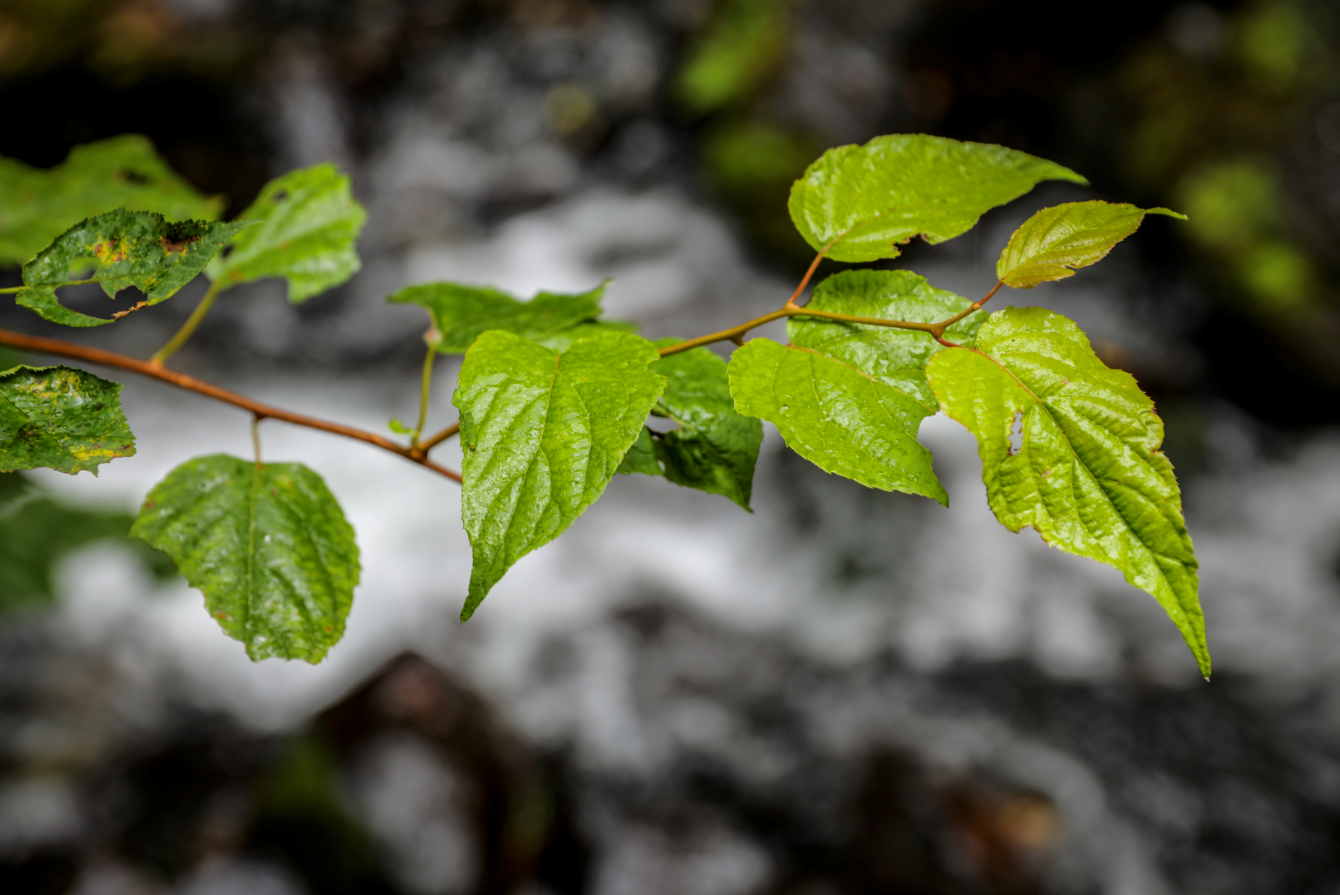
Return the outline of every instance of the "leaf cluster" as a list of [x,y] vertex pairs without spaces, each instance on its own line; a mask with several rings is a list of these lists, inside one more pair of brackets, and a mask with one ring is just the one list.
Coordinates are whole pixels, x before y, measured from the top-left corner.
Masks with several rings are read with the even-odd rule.
[[[83,148],[50,173],[0,165],[0,252],[25,262],[16,300],[51,321],[77,327],[110,323],[63,308],[56,290],[77,283],[98,283],[110,297],[132,286],[145,296],[134,309],[161,303],[202,272],[212,286],[183,330],[149,362],[123,359],[115,364],[251,409],[257,422],[272,416],[366,441],[462,481],[462,519],[474,557],[461,620],[469,618],[514,563],[563,533],[601,496],[616,474],[644,474],[726,498],[748,512],[764,421],[775,427],[789,448],[826,471],[874,488],[950,502],[918,433],[925,418],[943,411],[976,435],[990,508],[1011,532],[1030,526],[1059,550],[1109,564],[1163,605],[1206,675],[1211,668],[1198,599],[1197,565],[1154,405],[1128,373],[1105,366],[1075,323],[1043,308],[982,309],[1001,287],[1024,289],[1066,278],[1102,259],[1149,215],[1175,212],[1088,200],[1041,209],[1017,229],[1000,255],[997,288],[976,302],[942,289],[908,270],[848,269],[820,281],[805,305],[798,302],[823,259],[855,263],[892,260],[914,235],[935,244],[966,233],[988,210],[1017,199],[1045,179],[1087,183],[1068,168],[1015,150],[920,135],[895,135],[828,151],[793,185],[789,205],[792,220],[817,257],[795,294],[771,314],[698,338],[647,340],[634,324],[603,317],[604,282],[578,295],[542,292],[525,301],[488,286],[439,282],[409,285],[387,300],[426,311],[424,379],[418,424],[390,423],[408,444],[260,405],[161,369],[222,292],[255,279],[283,278],[291,301],[305,301],[349,279],[360,267],[354,245],[365,218],[345,176],[326,164],[290,173],[270,183],[237,221],[213,222],[208,201],[148,161],[143,176],[88,190],[84,207],[68,199],[96,165],[150,151],[134,137]],[[147,497],[131,533],[169,555],[227,634],[243,642],[250,656],[320,660],[342,634],[361,567],[352,528],[318,474],[298,464],[264,462],[256,458],[201,457],[177,467]],[[134,442],[116,401],[120,386],[68,367],[18,367],[0,375],[0,471],[45,466],[73,474],[134,453]],[[435,357],[463,355],[453,400],[460,420],[435,435],[423,436]],[[31,249],[6,229],[15,190],[42,193],[49,239]],[[432,448],[459,433],[464,460],[459,476],[427,459]],[[786,317],[786,342],[744,338],[754,326]],[[734,343],[729,359],[705,346]],[[171,217],[185,208],[200,212],[186,221]]]

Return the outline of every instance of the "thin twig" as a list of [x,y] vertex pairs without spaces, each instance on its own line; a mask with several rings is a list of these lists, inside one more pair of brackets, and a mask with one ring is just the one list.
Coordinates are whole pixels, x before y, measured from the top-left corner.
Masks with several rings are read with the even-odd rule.
[[432,373],[434,361],[438,352],[435,345],[429,344],[427,350],[427,355],[423,365],[419,413],[416,425],[411,437],[411,449],[421,449],[420,438],[425,425],[428,408]]
[[422,441],[417,446],[417,450],[425,454],[437,445],[458,434],[460,428],[459,423],[453,423],[437,433]]
[[61,341],[0,330],[0,344],[24,350],[73,359],[134,372],[248,411],[255,415],[271,418],[364,442],[400,456],[460,483],[462,479],[460,473],[434,463],[421,454],[381,436],[348,426],[290,412],[252,400],[243,396],[150,362],[104,350]]
[[208,290],[190,316],[174,336],[157,352],[152,356],[150,363],[156,366],[162,366],[170,356],[176,352],[193,334],[211,307],[221,290],[223,281],[219,279],[212,282]]

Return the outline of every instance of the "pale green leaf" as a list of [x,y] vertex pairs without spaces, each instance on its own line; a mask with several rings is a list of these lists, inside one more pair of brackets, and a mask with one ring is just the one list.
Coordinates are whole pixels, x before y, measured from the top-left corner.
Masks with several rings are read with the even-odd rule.
[[135,441],[119,405],[120,384],[101,379],[84,371],[61,366],[44,368],[20,366],[0,374],[0,472],[46,467],[70,474],[86,470],[97,474],[97,467],[115,458],[135,455]]
[[[653,440],[655,470],[640,467],[637,471],[663,475],[672,483],[727,497],[748,511],[755,466],[762,437],[762,427],[759,420],[741,414],[736,410],[730,389],[726,362],[706,348],[697,348],[664,357],[651,368],[667,378],[666,388],[653,413],[673,420],[678,427]],[[657,342],[658,347],[675,343],[675,338]]]
[[1014,288],[1027,288],[1072,276],[1076,269],[1091,265],[1104,258],[1114,246],[1137,230],[1146,214],[1160,214],[1186,219],[1183,215],[1164,208],[1142,209],[1130,204],[1113,204],[1096,200],[1063,204],[1038,211],[1015,231],[997,263],[997,279]]
[[650,431],[644,427],[638,434],[636,439],[625,455],[615,473],[626,475],[638,473],[654,476],[663,476],[663,470],[656,456],[655,441]]
[[1197,563],[1182,514],[1180,493],[1170,462],[1160,450],[1164,430],[1151,402],[1128,373],[1106,367],[1094,354],[1086,337],[1072,321],[1041,308],[1008,308],[992,316],[977,334],[976,350],[952,349],[933,356],[926,368],[930,382],[947,413],[977,436],[989,502],[999,521],[1013,532],[1032,525],[1051,546],[1117,567],[1129,582],[1153,595],[1180,629],[1205,676],[1211,668],[1198,592]]
[[136,287],[146,295],[142,302],[113,316],[114,320],[141,307],[155,305],[175,294],[205,268],[227,241],[254,223],[249,221],[223,222],[186,221],[168,222],[156,213],[115,210],[83,221],[68,229],[22,267],[25,288],[15,297],[20,305],[30,308],[49,321],[74,326],[97,326],[111,321],[67,310],[57,302],[55,289],[72,281],[91,280],[98,283],[106,294],[113,297],[126,288]]
[[130,533],[169,555],[188,582],[204,593],[207,610],[229,636],[243,643],[252,661],[273,657],[318,663],[341,637],[361,570],[353,531],[336,500],[317,474],[301,464],[258,464],[223,454],[193,459],[175,469],[149,493]]
[[[846,323],[794,315],[787,321],[788,337],[793,345],[814,349],[903,392],[929,408],[938,407],[925,377],[924,366],[931,355],[944,348],[928,333],[882,326]],[[904,270],[853,270],[836,274],[819,283],[807,308],[862,317],[929,323],[947,320],[969,307],[972,302],[949,291],[932,288],[923,277]],[[947,340],[969,346],[988,313],[979,310],[951,326],[945,333]]]
[[1057,179],[1084,184],[1087,180],[1063,166],[1000,146],[964,142],[923,135],[890,135],[875,138],[863,146],[849,145],[828,150],[792,187],[789,207],[793,222],[810,246],[836,261],[861,262],[898,257],[898,245],[919,234],[931,243],[939,243],[968,231],[987,210],[1018,198],[1043,180]]
[[263,222],[236,236],[229,250],[206,269],[211,280],[222,281],[224,289],[246,282],[277,276],[287,280],[289,301],[300,302],[347,281],[362,267],[354,245],[367,218],[363,207],[351,196],[349,179],[328,163],[293,171],[267,183],[256,200],[239,217]]
[[391,418],[388,423],[388,428],[394,433],[400,435],[412,435],[414,431],[413,427],[406,424],[397,418]]
[[753,339],[733,353],[729,366],[729,384],[738,412],[772,422],[780,430],[789,447],[824,470],[853,479],[870,487],[928,496],[947,506],[948,497],[933,471],[930,453],[914,439],[921,421],[938,409],[848,364],[808,348],[782,345],[767,339]]
[[553,340],[561,333],[599,318],[606,282],[584,293],[568,294],[541,292],[528,301],[521,301],[498,289],[445,282],[412,285],[388,297],[389,302],[415,304],[427,310],[440,337],[437,347],[441,353],[463,354],[481,333],[490,330],[506,331],[536,341],[548,342],[548,347],[561,351],[572,339]]
[[473,550],[472,580],[461,620],[469,618],[492,587],[518,559],[558,536],[601,495],[643,427],[644,421],[665,386],[665,378],[647,369],[659,358],[653,345],[642,338],[622,332],[580,340],[560,354],[512,333],[491,330],[479,336],[465,356],[453,402],[460,412],[463,471],[462,517]]
[[75,147],[61,165],[50,169],[36,169],[14,159],[0,158],[0,265],[27,261],[65,231],[82,220],[120,208],[159,213],[169,221],[216,220],[223,206],[222,197],[206,198],[175,174],[156,153],[151,142],[141,135],[124,135]]

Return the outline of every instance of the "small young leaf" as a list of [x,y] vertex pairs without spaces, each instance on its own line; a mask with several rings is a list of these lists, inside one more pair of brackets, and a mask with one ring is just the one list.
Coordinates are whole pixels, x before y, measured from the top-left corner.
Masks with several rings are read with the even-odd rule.
[[200,273],[229,239],[255,222],[243,221],[226,223],[197,221],[168,222],[156,213],[116,210],[84,220],[69,229],[22,267],[25,289],[18,294],[17,301],[52,322],[75,326],[96,326],[110,321],[67,310],[56,301],[55,289],[72,281],[92,279],[113,299],[121,290],[134,286],[146,294],[145,300],[135,307],[155,305],[173,295]]
[[[937,354],[927,365],[928,380],[949,415],[969,428],[977,437],[990,506],[1001,523],[1012,532],[1032,525],[1048,543],[1074,555],[1089,557],[1120,569],[1127,581],[1153,595],[1180,629],[1205,676],[1211,672],[1202,612],[1198,600],[1197,563],[1182,514],[1180,492],[1169,460],[1159,451],[1164,431],[1152,403],[1129,374],[1106,367],[1094,354],[1086,337],[1072,321],[1041,308],[1007,308],[991,317],[978,333],[975,350],[951,349]],[[1010,443],[1013,431],[1021,433],[1021,441]]]
[[[944,348],[925,332],[796,316],[788,318],[788,337],[793,345],[811,348],[855,368],[932,408],[938,406],[925,377],[924,366],[931,355]],[[953,293],[931,287],[923,277],[904,270],[852,270],[826,278],[815,290],[808,308],[855,316],[929,323],[945,320],[970,307],[970,301]],[[977,311],[950,327],[945,334],[948,340],[969,346],[988,312]]]
[[1136,231],[1147,214],[1161,214],[1184,219],[1183,215],[1165,208],[1142,209],[1130,204],[1113,204],[1098,200],[1063,204],[1037,212],[1015,231],[998,261],[997,272],[999,281],[1014,288],[1027,288],[1072,276],[1076,269],[1093,264],[1105,257],[1115,245]]
[[666,384],[665,379],[647,368],[659,358],[654,347],[643,338],[620,332],[580,340],[560,354],[507,331],[490,331],[478,336],[464,358],[453,403],[460,410],[463,471],[462,517],[474,551],[469,593],[461,618],[467,620],[507,569],[523,556],[558,536],[602,493],[643,428],[644,421]]
[[262,278],[281,277],[287,280],[289,301],[298,303],[348,280],[362,267],[354,246],[367,216],[362,206],[351,196],[349,178],[327,163],[307,168],[296,170],[269,182],[239,218],[258,220],[261,224],[240,234],[233,240],[230,251],[212,262],[206,272],[212,280],[222,280],[224,289]]
[[397,418],[391,418],[388,423],[388,427],[393,433],[401,435],[412,435],[414,431],[413,427],[407,425]]
[[70,474],[88,470],[97,475],[97,467],[115,458],[135,455],[135,441],[119,405],[120,384],[103,380],[87,372],[62,366],[41,368],[21,366],[0,374],[0,472],[46,467]]
[[809,348],[783,345],[763,338],[751,340],[733,353],[729,366],[730,387],[738,412],[774,423],[792,449],[826,471],[851,478],[870,487],[928,496],[947,506],[949,498],[933,472],[930,453],[914,439],[921,421],[937,409],[857,368]]
[[836,261],[861,262],[898,257],[898,246],[920,233],[929,243],[939,243],[968,231],[985,211],[1023,195],[1043,180],[1058,179],[1086,185],[1085,178],[1058,164],[999,146],[958,141],[923,135],[894,135],[875,138],[863,146],[848,145],[829,150],[793,185],[789,205],[791,217],[802,236],[817,251],[827,249],[827,257]]
[[360,572],[355,533],[320,476],[301,464],[258,464],[221,454],[193,459],[175,468],[148,496],[130,533],[169,555],[188,582],[204,592],[207,609],[227,635],[243,643],[252,661],[273,657],[318,663],[341,637]]
[[[416,304],[426,309],[432,317],[434,327],[442,335],[437,350],[447,354],[464,354],[481,333],[490,330],[506,331],[536,341],[546,340],[600,317],[605,282],[587,292],[572,295],[541,292],[525,303],[497,289],[444,282],[411,285],[388,297],[388,302]],[[561,351],[573,340],[569,339],[546,346]]]
[[[726,362],[706,348],[698,348],[661,358],[651,369],[667,377],[667,387],[657,406],[658,411],[678,424],[678,429],[667,432],[653,444],[658,471],[675,484],[725,496],[749,512],[754,471],[763,434],[760,420],[742,415],[736,411],[730,389]],[[677,340],[667,339],[656,344],[663,346]]]
[[637,473],[655,476],[663,476],[663,470],[656,457],[655,440],[648,429],[644,427],[639,433],[633,444],[628,450],[615,474],[629,475]]
[[223,206],[222,197],[205,198],[173,172],[154,150],[152,143],[141,135],[124,135],[75,147],[60,166],[42,171],[12,159],[0,158],[0,264],[23,263],[79,221],[120,208],[159,213],[169,221],[216,220]]

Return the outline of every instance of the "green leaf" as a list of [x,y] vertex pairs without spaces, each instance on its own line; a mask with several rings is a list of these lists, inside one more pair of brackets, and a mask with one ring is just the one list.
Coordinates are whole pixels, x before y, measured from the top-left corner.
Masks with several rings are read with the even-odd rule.
[[1142,209],[1134,205],[1109,203],[1097,200],[1064,204],[1038,211],[1015,231],[997,263],[998,280],[1014,288],[1030,288],[1040,284],[1073,276],[1075,270],[1101,261],[1114,246],[1137,230],[1146,214],[1162,214],[1185,220],[1185,216],[1165,208]]
[[413,427],[407,425],[397,418],[392,417],[388,423],[388,427],[393,433],[401,435],[412,435],[414,431]]
[[[754,471],[762,438],[762,425],[758,420],[738,413],[731,395],[726,362],[706,348],[697,348],[661,358],[651,369],[667,378],[667,386],[654,411],[678,424],[677,428],[652,441],[657,471],[638,469],[653,474],[659,473],[675,484],[727,497],[748,511]],[[665,339],[657,343],[659,347],[675,343],[676,339]]]
[[1197,563],[1182,514],[1180,493],[1170,462],[1160,450],[1164,430],[1151,402],[1128,373],[1106,367],[1094,354],[1086,337],[1072,321],[1041,308],[1008,308],[992,316],[977,334],[976,350],[952,349],[933,356],[927,368],[930,383],[949,415],[969,428],[977,436],[989,502],[999,521],[1013,532],[1032,525],[1051,546],[1117,567],[1128,582],[1154,595],[1181,631],[1205,676],[1210,674],[1210,661],[1198,595]]
[[159,213],[169,221],[216,220],[224,204],[222,197],[205,198],[177,175],[155,152],[152,143],[141,135],[124,135],[75,147],[61,165],[47,170],[33,168],[14,159],[0,158],[0,264],[25,262],[65,231],[84,219],[119,208]]
[[[793,345],[813,349],[855,368],[934,409],[938,406],[925,377],[924,367],[931,354],[944,349],[927,333],[881,326],[847,323],[797,316],[788,319],[788,337]],[[807,307],[846,315],[933,324],[950,318],[969,307],[972,302],[949,291],[932,288],[923,277],[907,271],[852,270],[833,275],[820,283]],[[945,331],[946,339],[969,346],[988,312],[978,310]]]
[[415,304],[425,308],[432,318],[434,328],[442,335],[437,350],[448,355],[465,353],[481,333],[491,330],[506,331],[535,341],[546,340],[551,348],[562,350],[572,339],[554,341],[556,336],[599,317],[606,282],[589,291],[577,294],[540,293],[525,303],[498,289],[445,282],[412,285],[388,297],[388,302]]
[[789,208],[794,224],[811,247],[835,261],[862,262],[898,257],[898,246],[920,233],[930,243],[939,243],[968,231],[987,210],[1018,198],[1043,180],[1060,179],[1086,185],[1087,180],[1063,166],[1000,146],[963,142],[923,135],[890,135],[875,138],[863,146],[848,145],[828,150],[792,187]]
[[614,332],[620,332],[638,335],[640,331],[638,324],[628,321],[606,319],[581,323],[551,334],[532,338],[537,343],[556,351],[564,351],[577,341],[594,336]]
[[347,281],[362,267],[354,246],[367,216],[362,206],[351,195],[349,178],[328,163],[296,170],[269,182],[240,218],[262,221],[261,225],[242,232],[232,241],[231,250],[214,261],[205,272],[213,280],[222,280],[224,289],[262,278],[281,277],[287,280],[289,301],[298,303]]
[[784,346],[766,339],[753,339],[733,353],[729,366],[730,387],[738,412],[774,423],[792,449],[824,470],[853,479],[870,487],[929,496],[947,506],[948,496],[934,475],[930,453],[914,439],[922,419],[937,409],[850,365],[806,347]]
[[74,326],[97,326],[111,321],[74,312],[58,304],[55,289],[72,281],[93,280],[113,299],[121,290],[134,286],[146,294],[144,301],[111,317],[115,320],[141,307],[155,305],[173,295],[203,270],[229,239],[255,222],[246,221],[226,223],[195,221],[169,222],[156,213],[116,210],[81,221],[61,235],[22,267],[25,288],[15,297],[20,305],[30,308],[49,321]]
[[615,473],[625,475],[638,473],[654,476],[662,476],[664,472],[656,456],[655,441],[648,429],[644,427],[638,434],[636,439],[625,455]]
[[644,421],[667,382],[647,367],[659,358],[653,345],[642,338],[621,332],[580,340],[560,354],[512,333],[491,330],[480,335],[464,357],[453,402],[460,412],[463,459],[462,517],[472,545],[473,563],[468,598],[460,618],[468,620],[491,588],[518,559],[558,536],[601,495],[643,427]]
[[86,470],[97,474],[97,466],[116,458],[135,455],[134,438],[119,405],[120,384],[101,379],[84,371],[61,366],[44,368],[21,366],[0,374],[0,472],[46,467],[70,474]]
[[188,582],[204,593],[207,609],[229,636],[243,643],[252,661],[273,657],[318,663],[341,637],[361,570],[353,530],[335,499],[317,474],[301,464],[257,464],[223,454],[193,459],[177,467],[149,493],[130,533],[169,555]]

